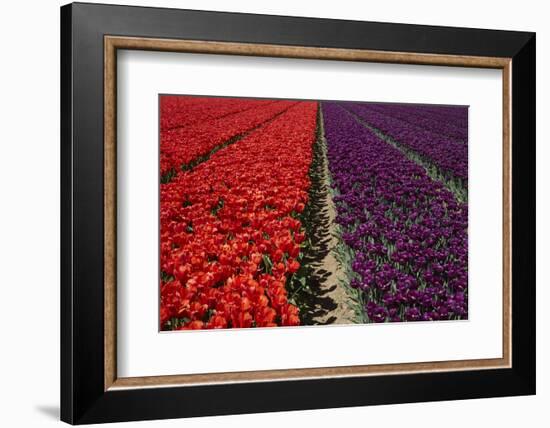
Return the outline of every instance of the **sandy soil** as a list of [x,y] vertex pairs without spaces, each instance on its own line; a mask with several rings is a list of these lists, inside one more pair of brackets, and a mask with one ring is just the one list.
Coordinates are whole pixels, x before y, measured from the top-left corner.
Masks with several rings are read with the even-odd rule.
[[[319,292],[325,297],[333,301],[333,309],[326,311],[319,310],[317,316],[312,319],[317,324],[346,324],[353,323],[355,316],[353,308],[350,305],[350,298],[346,289],[341,282],[346,280],[346,275],[337,260],[336,256],[335,249],[339,242],[335,220],[336,214],[335,206],[330,193],[330,175],[328,167],[328,160],[326,156],[326,141],[324,137],[324,132],[322,118],[322,113],[320,117],[321,134],[322,138],[318,143],[321,148],[323,160],[321,170],[323,181],[321,202],[323,206],[323,215],[327,221],[327,239],[325,243],[328,247],[328,250],[323,258],[313,266],[315,274],[323,277],[323,281],[318,284]],[[319,304],[317,309],[322,309]]]

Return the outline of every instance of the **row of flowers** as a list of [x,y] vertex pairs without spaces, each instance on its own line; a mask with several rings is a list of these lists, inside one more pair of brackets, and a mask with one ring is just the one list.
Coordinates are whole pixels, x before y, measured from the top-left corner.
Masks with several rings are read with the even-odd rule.
[[358,121],[356,117],[336,103],[323,103],[323,117],[328,149],[329,168],[332,175],[336,195],[334,199],[337,209],[337,221],[343,229],[343,238],[353,254],[351,285],[363,292],[366,317],[372,322],[467,319],[467,244],[467,205],[457,203],[453,195],[440,183],[429,178],[423,168],[406,157]]
[[468,174],[468,148],[467,144],[421,128],[391,116],[379,112],[369,105],[356,103],[345,104],[347,109],[358,116],[369,125],[375,128],[407,148],[413,151],[429,162],[437,166],[441,172],[451,178],[458,179],[466,189],[467,188]]
[[[467,107],[445,107],[443,111],[434,111],[427,107],[419,105],[379,104],[369,104],[370,108],[381,113],[403,121],[418,128],[444,136],[454,141],[467,143],[468,137],[467,117],[468,111]],[[461,119],[465,115],[466,123]]]
[[[285,111],[296,102],[290,101],[278,101],[261,105],[256,108],[250,108],[249,103],[257,103],[257,100],[240,100],[236,102],[243,111],[236,114],[232,114],[201,121],[192,125],[179,127],[168,130],[161,131],[160,140],[160,172],[163,177],[168,174],[170,179],[182,170],[190,168],[194,160],[207,155],[213,150],[235,138],[243,135]],[[168,114],[161,110],[161,117]]]
[[289,108],[289,103],[280,102],[275,105],[288,109],[278,117],[235,143],[216,152],[206,161],[185,172],[179,174],[169,183],[161,185],[161,289],[160,322],[162,330],[243,327],[297,326],[300,322],[299,309],[289,301],[287,282],[300,268],[300,250],[306,238],[298,215],[305,209],[310,183],[308,172],[312,157],[312,146],[315,139],[317,102],[299,102]]
[[274,102],[273,100],[248,99],[211,97],[206,97],[173,95],[162,95],[160,98],[160,127],[161,131],[193,125],[205,121],[219,118],[228,115],[233,114]]
[[463,106],[453,106],[431,105],[419,105],[417,108],[423,112],[428,113],[435,118],[438,117],[442,120],[450,120],[457,126],[461,128],[468,129],[468,108]]

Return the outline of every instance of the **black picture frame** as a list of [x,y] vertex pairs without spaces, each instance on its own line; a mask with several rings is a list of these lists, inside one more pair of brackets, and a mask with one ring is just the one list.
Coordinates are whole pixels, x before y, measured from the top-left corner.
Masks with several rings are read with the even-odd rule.
[[[61,420],[77,424],[307,409],[523,395],[535,394],[535,100],[535,33],[259,15],[75,3],[61,7]],[[103,139],[104,35],[358,49],[436,54],[502,57],[512,58],[512,313],[512,368],[462,371],[336,378],[104,391],[104,298],[102,285],[104,278],[104,162]]]

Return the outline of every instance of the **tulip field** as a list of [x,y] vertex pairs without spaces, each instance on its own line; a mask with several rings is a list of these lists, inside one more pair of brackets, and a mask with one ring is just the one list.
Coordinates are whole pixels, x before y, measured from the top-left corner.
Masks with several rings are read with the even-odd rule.
[[180,330],[394,322],[458,320],[468,319],[468,108],[463,106],[450,106],[161,95],[159,108],[160,164],[160,330]]

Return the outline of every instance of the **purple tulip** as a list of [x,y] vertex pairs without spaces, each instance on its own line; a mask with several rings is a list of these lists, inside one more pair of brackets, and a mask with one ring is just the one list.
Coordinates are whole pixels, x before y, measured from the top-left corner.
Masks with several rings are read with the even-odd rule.
[[406,309],[405,314],[405,319],[408,321],[416,321],[421,320],[422,315],[418,308],[414,307],[411,307]]

